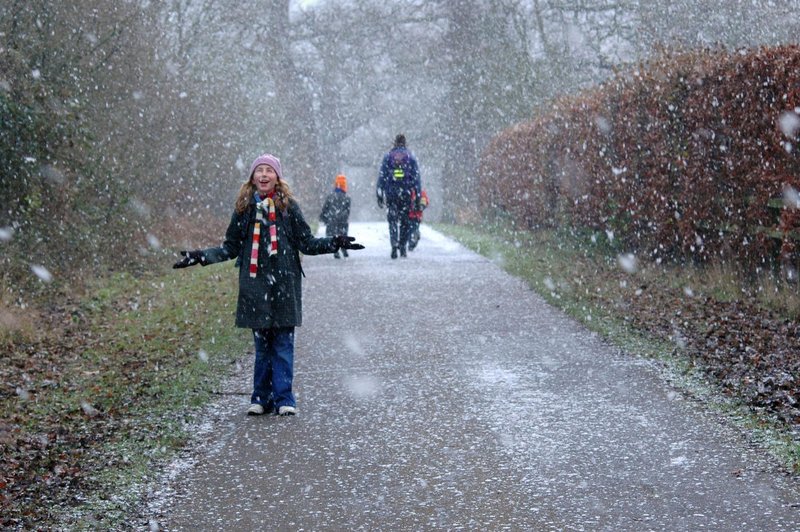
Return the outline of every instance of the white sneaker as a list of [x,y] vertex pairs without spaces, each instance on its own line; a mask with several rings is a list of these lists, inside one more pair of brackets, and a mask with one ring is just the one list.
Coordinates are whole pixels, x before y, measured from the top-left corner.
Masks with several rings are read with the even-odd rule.
[[251,404],[247,411],[247,415],[262,415],[266,412],[265,411],[264,407],[260,404]]
[[295,407],[293,406],[284,405],[284,406],[279,407],[278,414],[280,416],[292,416],[296,415],[297,412]]

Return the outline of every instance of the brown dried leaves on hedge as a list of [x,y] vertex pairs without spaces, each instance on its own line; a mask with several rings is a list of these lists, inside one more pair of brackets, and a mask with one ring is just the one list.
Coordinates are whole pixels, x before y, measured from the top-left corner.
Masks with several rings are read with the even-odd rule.
[[518,227],[528,228],[567,225],[612,231],[631,250],[644,256],[694,260],[733,259],[751,266],[765,265],[780,255],[785,260],[796,260],[796,246],[800,233],[799,209],[779,206],[784,187],[800,188],[800,159],[796,129],[789,137],[779,126],[780,116],[800,110],[800,46],[787,46],[739,52],[705,51],[665,57],[621,73],[602,86],[578,96],[559,100],[532,120],[509,129],[496,137],[484,152],[485,210],[507,213]]

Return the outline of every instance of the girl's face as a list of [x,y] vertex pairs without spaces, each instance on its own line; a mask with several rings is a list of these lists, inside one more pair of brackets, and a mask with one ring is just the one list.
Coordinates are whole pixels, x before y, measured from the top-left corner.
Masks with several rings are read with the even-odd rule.
[[251,181],[255,186],[260,195],[265,195],[273,192],[278,179],[277,172],[270,166],[266,164],[260,164],[254,171]]

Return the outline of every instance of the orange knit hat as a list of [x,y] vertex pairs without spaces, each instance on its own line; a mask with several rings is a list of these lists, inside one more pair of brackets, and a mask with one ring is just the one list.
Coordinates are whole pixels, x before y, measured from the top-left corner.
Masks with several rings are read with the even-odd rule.
[[335,181],[335,188],[341,189],[342,191],[347,192],[347,181],[345,176],[346,175],[340,174],[336,176]]

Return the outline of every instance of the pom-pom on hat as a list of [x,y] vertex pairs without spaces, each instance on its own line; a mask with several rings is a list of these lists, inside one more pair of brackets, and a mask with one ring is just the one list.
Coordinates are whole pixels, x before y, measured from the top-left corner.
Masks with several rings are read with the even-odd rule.
[[336,176],[334,186],[335,184],[335,188],[342,190],[343,192],[347,192],[347,181],[345,175],[341,174],[340,174]]
[[251,179],[255,170],[257,166],[264,164],[271,166],[276,172],[279,180],[283,180],[281,165],[280,160],[276,157],[270,154],[262,154],[254,160],[251,165],[249,174],[248,179]]

